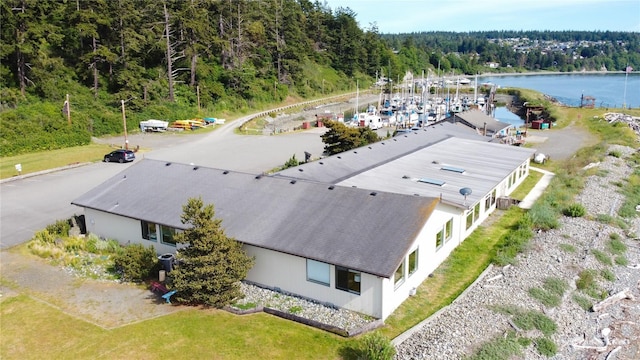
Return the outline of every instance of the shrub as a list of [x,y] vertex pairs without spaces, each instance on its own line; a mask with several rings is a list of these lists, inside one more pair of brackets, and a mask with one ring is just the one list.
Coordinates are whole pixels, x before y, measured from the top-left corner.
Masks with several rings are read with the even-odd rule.
[[65,237],[69,236],[69,232],[71,227],[68,220],[58,220],[53,224],[47,225],[46,230],[51,234],[60,236]]
[[576,281],[576,285],[577,289],[581,290],[585,290],[593,287],[596,285],[595,280],[595,278],[593,270],[584,270],[579,273],[578,279]]
[[45,229],[46,230],[37,231],[31,241],[34,242],[39,242],[43,244],[53,244],[55,241],[55,236]]
[[360,354],[360,358],[364,360],[392,360],[395,354],[395,348],[386,337],[378,332],[374,332],[364,336],[361,340]]
[[140,244],[133,244],[125,247],[123,252],[114,256],[114,264],[115,268],[122,276],[123,280],[134,281],[140,281],[148,278],[153,271],[157,268],[157,263],[158,263],[155,250],[151,245],[147,248]]
[[72,237],[65,240],[64,241],[64,247],[65,251],[72,253],[76,253],[80,251],[84,251],[84,250],[86,246],[86,242],[84,238],[76,237]]
[[556,229],[560,225],[556,217],[556,211],[552,207],[545,203],[540,204],[536,203],[527,213],[531,220],[533,227],[544,230]]
[[563,213],[565,216],[574,217],[581,217],[585,215],[586,211],[583,205],[576,203],[574,203],[563,209]]

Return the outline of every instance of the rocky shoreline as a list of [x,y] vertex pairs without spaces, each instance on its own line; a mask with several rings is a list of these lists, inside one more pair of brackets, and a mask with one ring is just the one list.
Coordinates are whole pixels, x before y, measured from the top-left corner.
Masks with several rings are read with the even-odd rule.
[[[596,220],[600,216],[613,216],[622,203],[622,196],[613,184],[624,181],[632,171],[624,159],[636,150],[626,147],[616,146],[609,150],[621,153],[620,157],[608,156],[598,167],[598,174],[589,177],[582,192],[576,199],[587,211],[587,216],[575,218],[562,217],[560,228],[539,233],[532,239],[529,251],[518,256],[518,265],[492,268],[451,305],[429,319],[409,336],[398,338],[396,359],[460,359],[474,353],[486,342],[504,337],[510,330],[529,338],[538,338],[543,335],[537,330],[516,329],[508,316],[489,309],[497,305],[515,306],[528,310],[539,311],[554,321],[558,328],[550,338],[557,346],[557,353],[552,359],[640,359],[640,265],[640,244],[637,239],[640,232],[640,221],[636,218],[626,231]],[[609,296],[627,289],[636,300],[625,299],[615,303],[600,311],[585,311],[573,298],[578,294],[576,283],[579,273],[587,268],[599,274],[614,274],[614,279],[607,280],[597,275],[599,288]],[[570,286],[558,307],[546,307],[529,295],[530,288],[540,287],[548,277],[560,278]],[[628,248],[625,255],[628,265],[608,265],[594,257],[594,249],[606,254],[609,241],[613,237],[622,239]],[[535,345],[529,345],[518,358],[525,359],[538,359],[542,357],[535,349]]]

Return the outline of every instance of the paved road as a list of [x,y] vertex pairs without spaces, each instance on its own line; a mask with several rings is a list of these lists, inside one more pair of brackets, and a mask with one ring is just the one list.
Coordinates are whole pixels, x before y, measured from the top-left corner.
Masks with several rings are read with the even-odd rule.
[[[309,151],[314,158],[320,156],[324,146],[320,137],[325,128],[318,128],[303,132],[285,134],[274,136],[242,136],[234,134],[232,130],[246,118],[239,118],[210,133],[188,135],[184,134],[141,134],[127,137],[131,146],[140,145],[142,149],[150,147],[151,151],[139,153],[136,162],[144,158],[156,159],[184,163],[192,163],[204,166],[258,174],[282,165],[295,154],[297,159],[304,160],[304,152]],[[29,240],[35,232],[60,219],[66,219],[75,214],[80,214],[83,210],[70,204],[77,197],[123,170],[132,164],[102,163],[95,163],[87,165],[4,182],[0,186],[0,249],[5,249]],[[115,137],[98,141],[116,144],[124,144],[124,137]]]

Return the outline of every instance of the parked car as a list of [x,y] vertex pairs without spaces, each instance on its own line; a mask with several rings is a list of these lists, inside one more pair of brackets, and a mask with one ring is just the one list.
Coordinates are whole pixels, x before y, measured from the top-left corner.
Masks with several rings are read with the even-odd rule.
[[135,154],[132,150],[128,150],[120,149],[111,152],[105,155],[103,161],[106,162],[117,162],[121,163],[133,161],[135,158]]

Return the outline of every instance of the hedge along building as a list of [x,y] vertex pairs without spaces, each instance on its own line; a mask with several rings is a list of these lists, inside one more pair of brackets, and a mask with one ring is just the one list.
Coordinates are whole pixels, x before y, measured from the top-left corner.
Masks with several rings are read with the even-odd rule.
[[[183,206],[190,197],[201,197],[204,202],[213,204],[227,235],[242,243],[247,254],[255,257],[255,266],[248,272],[247,280],[259,285],[283,291],[384,319],[390,315],[417,287],[495,208],[496,198],[510,193],[528,175],[530,158],[534,150],[486,142],[487,138],[451,124],[441,124],[269,175],[259,175],[152,160],[142,160],[72,202],[84,208],[88,231],[102,237],[116,239],[123,243],[153,244],[159,253],[177,251],[173,236],[186,228],[180,221]],[[460,194],[460,188],[469,188],[473,191],[466,196]]]

